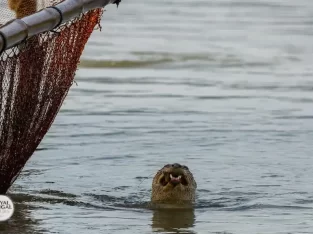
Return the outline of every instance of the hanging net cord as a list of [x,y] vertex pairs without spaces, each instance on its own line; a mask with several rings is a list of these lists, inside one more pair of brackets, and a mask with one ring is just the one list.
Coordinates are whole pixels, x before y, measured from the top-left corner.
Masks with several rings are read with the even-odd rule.
[[[72,84],[79,59],[86,43],[94,29],[95,26],[99,24],[102,13],[102,9],[95,9],[74,19],[69,22],[58,27],[52,32],[47,32],[31,37],[26,41],[9,49],[4,51],[0,56],[0,194],[5,194],[37,147],[50,127],[57,114],[68,91]],[[0,24],[4,21],[4,17],[8,21],[26,16],[46,7],[56,5],[60,0],[8,0],[8,4],[0,3]]]

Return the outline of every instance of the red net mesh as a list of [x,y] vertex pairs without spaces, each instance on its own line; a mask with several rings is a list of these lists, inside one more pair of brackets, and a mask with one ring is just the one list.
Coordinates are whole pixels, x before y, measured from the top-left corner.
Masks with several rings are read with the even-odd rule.
[[[99,22],[102,14],[102,10],[98,9],[85,14],[69,23],[60,27],[54,32],[48,32],[31,38],[25,42],[11,49],[6,51],[0,55],[0,194],[4,194],[12,184],[45,135],[53,121],[68,91],[72,84],[79,59],[86,43],[94,28]],[[17,11],[16,16],[21,17],[34,12],[35,8],[38,9],[39,2],[44,6],[48,6],[56,3],[56,1],[42,1],[38,0],[38,4],[35,0],[10,0],[9,4],[18,3],[19,8],[12,8]],[[4,10],[0,8],[0,14],[3,19],[2,12],[9,12],[8,8]],[[9,13],[4,15],[9,17]]]

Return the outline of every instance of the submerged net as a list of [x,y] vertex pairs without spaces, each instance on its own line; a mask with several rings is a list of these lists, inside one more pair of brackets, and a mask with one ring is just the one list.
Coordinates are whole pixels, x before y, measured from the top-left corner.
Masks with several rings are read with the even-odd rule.
[[[72,84],[79,60],[85,45],[95,26],[99,23],[102,13],[102,9],[96,9],[84,14],[68,23],[60,26],[52,32],[46,32],[30,38],[26,41],[0,54],[0,194],[5,194],[18,175],[41,141],[51,125],[68,91]],[[54,5],[62,0],[9,0],[0,2],[0,24],[3,24],[16,17],[20,18],[33,13],[45,7]]]

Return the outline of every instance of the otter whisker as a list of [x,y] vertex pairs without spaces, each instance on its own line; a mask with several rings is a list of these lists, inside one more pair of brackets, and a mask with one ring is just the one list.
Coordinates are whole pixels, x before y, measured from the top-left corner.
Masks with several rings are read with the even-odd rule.
[[147,175],[147,177],[143,177],[139,178],[139,182],[138,187],[139,189],[139,185],[140,187],[142,183],[146,180],[152,177],[154,173],[150,173],[152,174]]

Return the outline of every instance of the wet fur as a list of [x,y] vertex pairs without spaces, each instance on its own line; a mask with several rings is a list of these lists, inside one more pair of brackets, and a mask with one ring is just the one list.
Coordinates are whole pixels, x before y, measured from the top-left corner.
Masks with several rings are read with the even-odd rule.
[[174,187],[173,187],[169,184],[166,186],[164,186],[159,183],[160,177],[161,177],[163,173],[170,173],[172,169],[170,168],[163,167],[162,169],[157,172],[153,179],[152,184],[152,189],[151,200],[152,202],[165,203],[187,203],[194,202],[195,200],[195,193],[197,186],[197,185],[192,173],[187,169],[181,169],[188,183],[187,187],[181,184],[180,184]]

